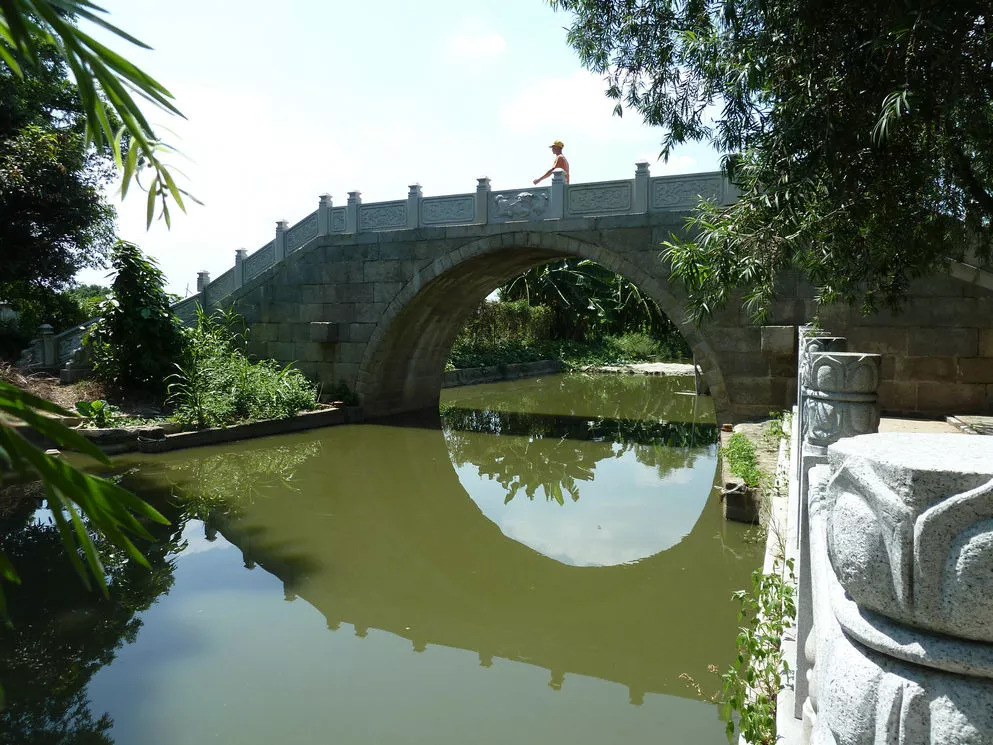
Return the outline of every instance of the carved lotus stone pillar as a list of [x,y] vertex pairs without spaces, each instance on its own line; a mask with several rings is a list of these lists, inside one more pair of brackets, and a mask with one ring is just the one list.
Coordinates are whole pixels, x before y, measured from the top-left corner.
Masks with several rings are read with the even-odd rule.
[[803,440],[806,447],[824,448],[842,438],[875,432],[878,428],[879,416],[877,391],[880,378],[881,355],[837,352],[814,352],[809,355],[809,363],[804,373],[804,395]]
[[882,357],[876,355],[824,350],[844,348],[847,342],[845,338],[819,336],[802,338],[803,351],[798,372],[802,388],[799,430],[801,437],[798,462],[799,499],[798,510],[798,562],[797,639],[798,653],[795,692],[794,716],[801,719],[805,700],[809,694],[807,683],[810,662],[803,652],[814,623],[811,583],[808,505],[808,474],[811,468],[827,461],[827,446],[843,438],[877,431],[879,419],[877,396]]
[[814,541],[817,597],[815,684],[817,702],[811,742],[834,745],[926,743],[993,744],[993,438],[964,435],[886,433],[844,439],[828,448],[830,480],[811,506],[814,526],[823,532]]
[[[847,341],[846,337],[825,336],[822,331],[815,327],[803,326],[799,332],[797,381],[798,385],[797,402],[798,431],[803,438],[805,411],[804,399],[806,389],[809,384],[812,357],[815,353],[830,352],[845,352],[847,348]],[[797,462],[797,474],[799,479],[802,464],[802,457]]]

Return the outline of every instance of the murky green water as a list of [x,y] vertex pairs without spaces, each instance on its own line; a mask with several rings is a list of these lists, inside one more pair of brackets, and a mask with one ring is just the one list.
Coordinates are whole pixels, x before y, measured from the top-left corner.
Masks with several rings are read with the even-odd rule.
[[717,434],[708,400],[689,395],[691,379],[558,376],[445,391],[441,417],[345,427],[165,455],[120,459],[127,484],[162,504],[174,523],[152,550],[153,573],[110,559],[111,602],[86,593],[57,549],[58,539],[48,524],[33,522],[31,504],[3,520],[3,544],[24,576],[24,587],[9,594],[18,627],[0,635],[0,674],[7,688],[9,708],[0,718],[0,743],[116,743],[120,745],[375,743],[722,743],[724,730],[713,705],[700,700],[680,674],[692,675],[709,695],[719,683],[707,665],[726,666],[733,652],[737,610],[729,598],[760,562],[760,546],[743,540],[743,527],[723,523],[713,487]]

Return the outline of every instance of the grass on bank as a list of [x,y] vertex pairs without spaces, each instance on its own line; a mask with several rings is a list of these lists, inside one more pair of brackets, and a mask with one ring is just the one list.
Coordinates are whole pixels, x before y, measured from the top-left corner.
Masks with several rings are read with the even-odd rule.
[[679,350],[675,350],[641,332],[633,332],[618,336],[608,336],[597,341],[508,339],[495,341],[477,341],[460,337],[453,346],[446,366],[447,370],[547,360],[561,360],[567,367],[576,368],[638,362],[667,361],[689,361]]

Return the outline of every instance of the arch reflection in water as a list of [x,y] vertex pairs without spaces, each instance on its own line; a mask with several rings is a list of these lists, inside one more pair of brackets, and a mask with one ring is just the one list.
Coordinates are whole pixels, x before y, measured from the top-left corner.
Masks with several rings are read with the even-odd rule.
[[[692,422],[663,422],[474,410],[448,406],[442,410],[445,435],[451,455],[464,487],[488,518],[494,521],[506,535],[564,563],[583,566],[617,564],[638,560],[669,548],[689,534],[708,501],[716,467],[717,426]],[[557,510],[546,505],[511,504],[519,494],[533,502],[537,494],[567,510]]]
[[[728,613],[727,575],[742,574],[734,557],[721,550],[719,510],[705,511],[712,474],[691,507],[686,538],[666,552],[657,546],[637,564],[594,567],[568,566],[505,536],[479,509],[452,464],[449,447],[436,417],[417,426],[358,425],[322,432],[319,450],[295,470],[291,487],[275,483],[266,497],[242,500],[237,510],[213,513],[208,522],[245,553],[245,560],[279,576],[287,590],[322,611],[331,627],[346,621],[358,629],[379,628],[409,638],[418,646],[428,643],[470,649],[484,656],[524,660],[551,670],[578,672],[625,684],[635,691],[686,693],[677,677],[680,672],[702,675],[714,658],[711,645],[663,644],[664,628],[680,628],[675,638],[720,625],[722,632],[713,636],[729,646],[734,634],[734,617]],[[577,417],[550,424],[550,419],[527,418],[532,431],[561,428],[587,434],[602,463],[624,452],[640,456],[647,471],[671,473],[679,462],[691,462],[714,447],[666,449],[656,439],[714,438],[705,424],[696,434],[681,424],[602,419],[580,425]],[[188,456],[174,455],[152,463],[185,491],[205,493],[215,489],[202,476],[218,469],[190,466]],[[460,442],[456,457],[481,460],[489,445],[476,449],[469,433],[447,430]],[[549,485],[555,477],[506,468],[503,477],[522,481],[528,477]],[[635,441],[614,443],[604,432],[629,431]],[[701,592],[701,581],[723,587],[713,592]],[[500,424],[517,422],[513,416],[499,415]],[[477,416],[462,411],[462,422]]]

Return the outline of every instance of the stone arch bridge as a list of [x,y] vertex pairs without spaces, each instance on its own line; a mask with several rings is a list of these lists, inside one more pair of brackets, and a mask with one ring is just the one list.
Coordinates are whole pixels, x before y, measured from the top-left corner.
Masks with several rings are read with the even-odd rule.
[[419,185],[411,186],[406,199],[363,205],[359,192],[350,192],[346,206],[334,206],[329,195],[321,196],[318,209],[293,226],[279,221],[274,239],[252,254],[238,250],[234,267],[212,281],[202,272],[196,295],[177,304],[176,312],[189,322],[198,303],[206,309],[232,306],[250,326],[250,352],[285,363],[294,362],[305,374],[329,387],[341,381],[356,391],[367,415],[375,416],[437,406],[448,350],[469,313],[497,286],[533,266],[565,257],[586,257],[627,278],[652,297],[681,330],[694,352],[722,422],[764,415],[791,405],[796,391],[795,329],[815,316],[859,350],[886,354],[879,400],[885,412],[926,415],[993,412],[993,273],[953,261],[949,272],[914,284],[905,311],[865,317],[845,307],[816,308],[813,288],[793,276],[785,276],[767,326],[753,325],[741,308],[730,308],[699,328],[685,320],[682,290],[669,281],[669,270],[660,257],[660,242],[685,232],[685,220],[702,195],[730,203],[736,192],[719,173],[651,177],[647,163],[638,163],[632,179],[567,185],[558,171],[548,187],[496,191],[484,177],[470,193],[425,198]]

